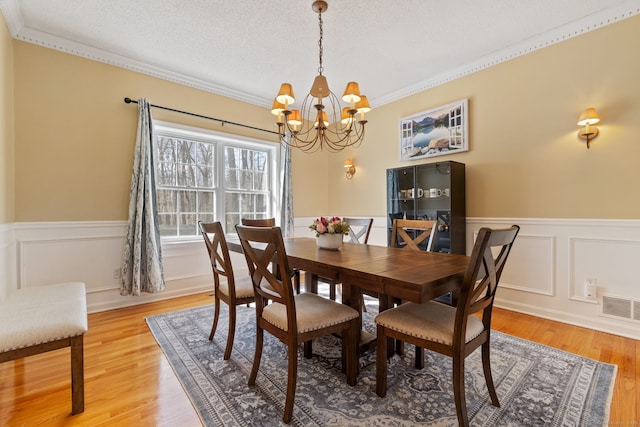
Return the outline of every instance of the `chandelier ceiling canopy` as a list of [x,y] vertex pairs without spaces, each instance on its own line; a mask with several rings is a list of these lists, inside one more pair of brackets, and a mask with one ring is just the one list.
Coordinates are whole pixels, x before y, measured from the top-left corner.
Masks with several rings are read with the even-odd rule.
[[312,9],[318,14],[319,30],[319,62],[318,73],[309,92],[302,102],[300,109],[289,109],[296,101],[291,83],[283,83],[273,103],[272,114],[277,115],[277,124],[281,142],[309,153],[325,149],[334,152],[340,151],[347,147],[360,145],[364,137],[366,120],[364,114],[372,110],[365,95],[360,94],[358,82],[348,82],[342,96],[342,101],[347,105],[343,106],[336,96],[329,88],[322,64],[323,52],[323,28],[322,13],[326,11],[328,7],[327,1],[317,0],[312,3]]

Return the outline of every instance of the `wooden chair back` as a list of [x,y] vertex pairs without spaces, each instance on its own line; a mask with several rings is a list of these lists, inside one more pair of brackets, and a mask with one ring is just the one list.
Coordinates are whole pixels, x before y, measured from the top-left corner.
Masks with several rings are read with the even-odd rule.
[[367,244],[371,230],[373,222],[373,218],[344,218],[344,221],[350,226],[349,233],[350,242],[355,243]]
[[266,218],[262,219],[252,218],[242,218],[241,221],[242,225],[246,226],[263,227],[272,227],[276,225],[275,220],[275,218]]
[[[273,227],[276,225],[275,218],[254,219],[248,218],[242,218],[241,222],[243,226],[264,227]],[[293,283],[296,293],[300,294],[300,271],[296,269],[292,269],[292,279]]]
[[[468,316],[481,312],[483,324],[486,331],[490,328],[492,308],[495,295],[499,281],[507,259],[519,230],[519,226],[514,225],[506,229],[498,229],[480,228],[472,252],[469,264],[458,297],[456,319],[454,330],[454,342],[461,342],[464,346],[466,327]],[[497,252],[497,256],[493,255]]]
[[417,220],[395,219],[394,218],[391,237],[391,246],[410,249],[418,251],[422,250],[431,251],[434,247],[438,221],[426,220]]
[[[295,306],[293,288],[291,280],[291,272],[285,250],[280,227],[258,227],[237,225],[236,229],[246,258],[256,297],[257,316],[259,317],[266,301],[271,300],[285,305],[291,311],[292,327],[295,323]],[[275,272],[271,270],[272,261]],[[295,331],[295,328],[289,330]]]
[[[236,305],[254,303],[254,294],[251,282],[248,277],[242,277],[237,280],[234,276],[232,264],[223,228],[221,222],[207,223],[199,221],[198,226],[205,243],[209,256],[214,278],[214,317],[209,340],[213,340],[217,327],[220,315],[220,301],[225,302],[229,307],[229,331],[227,335],[227,343],[223,359],[228,360],[231,355],[235,335],[236,313]],[[226,283],[221,283],[220,276],[226,278]]]
[[213,272],[214,280],[214,288],[217,293],[220,283],[220,276],[225,277],[228,284],[230,297],[235,299],[234,275],[228,248],[224,232],[220,222],[206,223],[199,221],[198,226],[206,246]]

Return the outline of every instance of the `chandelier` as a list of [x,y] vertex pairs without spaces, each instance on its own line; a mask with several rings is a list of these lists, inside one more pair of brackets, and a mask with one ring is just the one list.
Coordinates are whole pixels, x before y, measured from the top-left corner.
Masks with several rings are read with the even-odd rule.
[[310,91],[304,99],[300,109],[290,109],[291,105],[296,103],[291,83],[283,83],[273,103],[272,114],[277,116],[278,131],[281,142],[306,152],[312,152],[325,149],[332,152],[337,152],[347,147],[360,145],[364,137],[366,120],[363,115],[371,110],[366,96],[360,94],[358,82],[348,82],[341,100],[349,106],[343,107],[337,97],[329,88],[322,64],[323,52],[323,28],[322,13],[326,11],[328,7],[327,1],[317,0],[311,5],[314,12],[318,13],[319,29],[319,61],[318,74],[315,78]]

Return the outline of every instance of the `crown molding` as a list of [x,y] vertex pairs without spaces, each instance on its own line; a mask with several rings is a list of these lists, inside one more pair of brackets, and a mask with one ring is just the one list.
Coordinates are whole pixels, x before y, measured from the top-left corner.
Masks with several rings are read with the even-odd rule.
[[628,0],[617,7],[608,9],[599,14],[594,14],[548,32],[542,35],[528,39],[520,43],[481,58],[476,61],[469,63],[448,71],[440,75],[381,97],[371,100],[372,105],[380,106],[406,97],[491,67],[518,57],[589,32],[620,21],[640,13],[640,2],[636,0]]
[[17,0],[0,0],[0,11],[4,17],[6,23],[8,28],[9,32],[14,39],[19,32],[24,26],[24,21],[18,5]]
[[[272,101],[239,91],[234,90],[143,62],[52,35],[24,27],[24,23],[17,0],[0,0],[0,8],[12,37],[19,40],[49,48],[150,76],[262,107],[269,108]],[[491,67],[518,57],[620,21],[640,13],[640,5],[638,0],[628,0],[620,5],[563,26],[505,49],[483,57],[477,60],[381,97],[370,99],[371,103],[379,106],[396,101],[426,90]]]
[[104,63],[135,72],[143,74],[218,95],[266,108],[271,106],[271,101],[253,95],[214,84],[179,73],[107,51],[25,27],[17,0],[0,0],[0,11],[4,16],[11,36],[15,39],[92,60]]
[[23,28],[15,38],[19,40],[96,61],[179,84],[263,107],[268,108],[271,104],[263,99],[252,95],[217,85],[163,68],[103,50],[94,48],[89,46],[28,28]]

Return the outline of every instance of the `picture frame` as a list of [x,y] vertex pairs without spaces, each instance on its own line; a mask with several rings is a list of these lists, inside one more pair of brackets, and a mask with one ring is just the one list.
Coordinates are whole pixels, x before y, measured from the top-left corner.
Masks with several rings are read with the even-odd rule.
[[468,151],[468,100],[467,98],[405,117],[400,119],[400,161],[414,160]]

